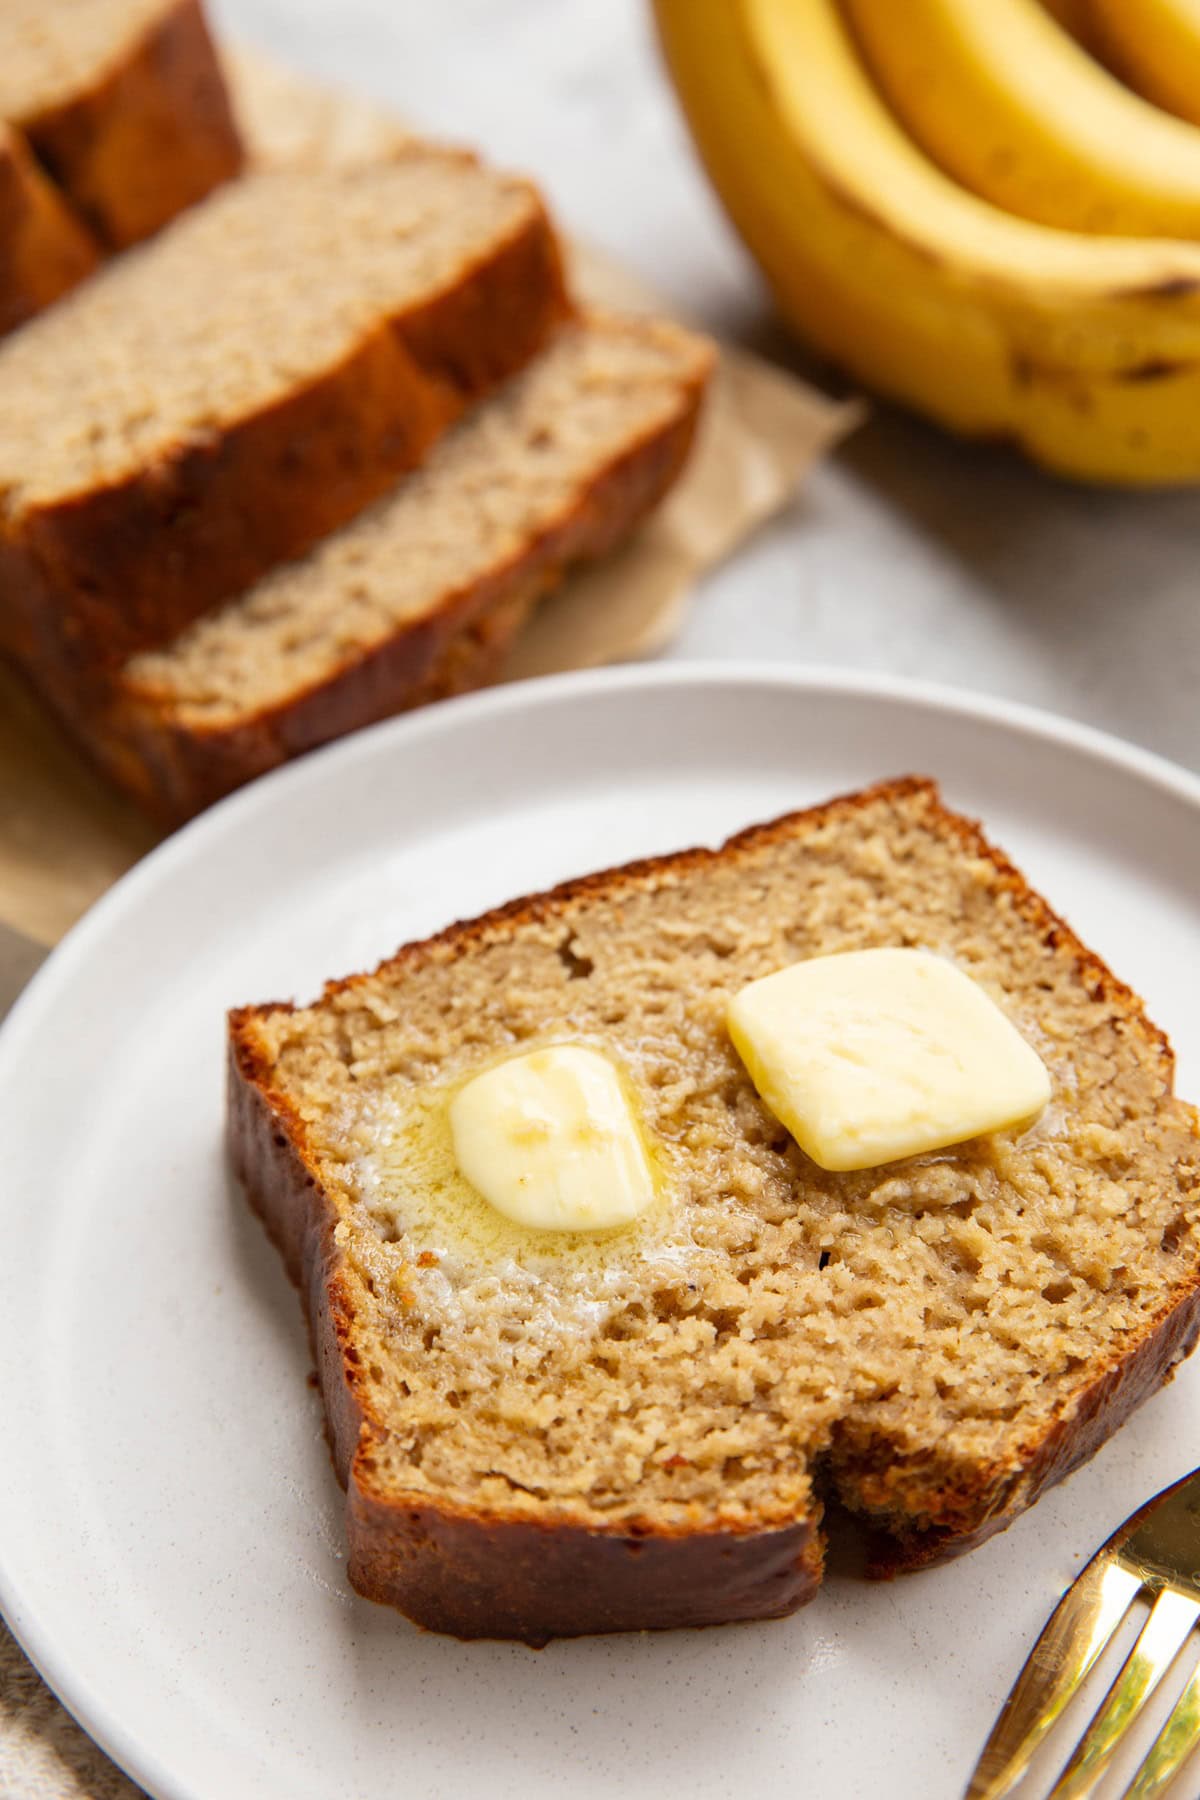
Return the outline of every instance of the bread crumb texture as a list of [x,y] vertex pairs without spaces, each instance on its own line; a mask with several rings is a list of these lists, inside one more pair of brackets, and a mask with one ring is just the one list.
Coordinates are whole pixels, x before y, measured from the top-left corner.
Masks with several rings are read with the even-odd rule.
[[[698,852],[592,879],[406,949],[374,974],[331,986],[317,1006],[240,1014],[278,1112],[336,1213],[336,1241],[353,1301],[359,1389],[370,1422],[371,1456],[355,1472],[384,1497],[420,1497],[473,1513],[553,1518],[614,1530],[648,1519],[655,1530],[763,1529],[811,1510],[814,1481],[885,1524],[936,1525],[949,1493],[1014,1476],[1059,1422],[1069,1427],[1095,1380],[1128,1355],[1198,1284],[1197,1115],[1172,1095],[1172,1054],[1135,999],[1094,960],[968,824],[943,810],[929,782],[897,783],[743,835],[720,853]],[[855,1174],[827,1174],[806,1159],[760,1101],[726,1034],[725,1006],[744,983],[804,957],[875,946],[917,946],[950,958],[996,1001],[1049,1066],[1055,1098],[1035,1127]],[[463,1185],[451,1158],[445,1109],[456,1086],[496,1057],[563,1040],[598,1047],[624,1070],[659,1159],[659,1204],[630,1227],[592,1239],[530,1233],[505,1221]]]

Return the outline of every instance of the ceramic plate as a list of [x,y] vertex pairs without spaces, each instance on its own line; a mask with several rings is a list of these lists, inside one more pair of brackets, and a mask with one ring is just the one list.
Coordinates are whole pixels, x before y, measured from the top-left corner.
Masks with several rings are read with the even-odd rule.
[[140,1783],[163,1800],[392,1800],[595,1800],[634,1796],[953,1800],[1033,1633],[1081,1561],[1136,1503],[1189,1468],[1200,1445],[1200,1366],[1188,1368],[1089,1465],[1001,1537],[955,1565],[878,1587],[834,1575],[814,1604],[785,1623],[556,1643],[544,1651],[431,1637],[352,1594],[344,1575],[340,1493],[330,1468],[297,1298],[222,1166],[223,1011],[232,1003],[314,994],[324,977],[367,966],[401,941],[573,873],[701,841],[891,774],[932,772],[1146,1000],[1178,1046],[1180,1091],[1200,1094],[1200,781],[1108,739],[1017,709],[857,676],[678,666],[558,679],[450,704],[360,735],[250,788],[168,842],[94,909],[46,965],[0,1032],[0,1602],[19,1639],[81,1722]]

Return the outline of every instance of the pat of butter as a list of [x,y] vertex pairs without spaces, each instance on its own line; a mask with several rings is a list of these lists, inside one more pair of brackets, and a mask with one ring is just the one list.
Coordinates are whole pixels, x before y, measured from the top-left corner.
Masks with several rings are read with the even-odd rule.
[[504,1061],[470,1080],[451,1100],[450,1121],[455,1159],[466,1180],[497,1210],[520,1225],[563,1231],[595,1231],[627,1224],[654,1201],[653,1177],[646,1151],[616,1068],[602,1054],[578,1045],[549,1046]]
[[729,1004],[728,1023],[732,1039],[761,1097],[812,1160],[830,1172],[863,1169],[952,1145],[983,1133],[1032,1123],[1050,1099],[1050,1080],[1044,1064],[986,993],[967,975],[932,953],[909,949],[875,949],[813,958],[748,984]]

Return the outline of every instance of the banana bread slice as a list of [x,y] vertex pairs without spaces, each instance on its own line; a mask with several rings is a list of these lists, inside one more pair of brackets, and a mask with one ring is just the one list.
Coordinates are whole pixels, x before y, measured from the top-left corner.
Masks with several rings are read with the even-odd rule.
[[200,614],[347,521],[418,461],[467,403],[524,365],[568,310],[556,242],[540,199],[528,183],[486,170],[468,155],[416,145],[376,164],[336,169],[270,170],[233,182],[0,344],[0,642],[30,663],[92,671],[174,636]]
[[564,329],[524,373],[467,417],[393,493],[296,562],[269,574],[248,593],[198,622],[164,650],[143,653],[126,664],[106,699],[84,720],[79,695],[69,690],[58,706],[97,760],[155,815],[175,822],[293,755],[415,704],[486,681],[533,605],[572,563],[602,555],[631,530],[673,481],[686,457],[712,355],[706,342],[670,324],[597,315]]
[[100,248],[34,159],[22,136],[0,123],[0,336],[11,330],[77,284],[98,264]]
[[[331,983],[315,1005],[246,1007],[230,1016],[229,1141],[233,1164],[304,1295],[338,1471],[347,1488],[351,1580],[436,1630],[523,1638],[782,1615],[810,1596],[820,1573],[820,1495],[832,1493],[881,1532],[891,1567],[956,1553],[998,1530],[1105,1440],[1193,1346],[1200,1326],[1200,1137],[1196,1112],[1173,1095],[1173,1054],[1139,1000],[1090,953],[971,822],[943,808],[933,783],[910,777],[745,832],[715,851],[691,851],[583,879],[405,947],[374,973]],[[745,982],[812,954],[899,944],[945,954],[984,986],[1050,1067],[1055,1098],[1036,1126],[855,1174],[828,1174],[808,1161],[759,1100],[724,1028],[726,1002]],[[563,1040],[590,1044],[620,1062],[663,1170],[661,1203],[622,1230],[592,1238],[525,1232],[490,1209],[456,1174],[446,1114],[454,1086],[499,1055]]]
[[224,81],[199,0],[5,0],[0,10],[0,118],[19,129],[82,219],[108,248],[123,248],[147,236],[238,171],[243,156]]

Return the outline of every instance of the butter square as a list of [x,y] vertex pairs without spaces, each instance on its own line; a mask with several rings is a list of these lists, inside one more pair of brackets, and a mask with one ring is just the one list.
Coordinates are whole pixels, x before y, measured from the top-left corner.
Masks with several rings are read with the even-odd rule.
[[454,1095],[449,1112],[455,1159],[462,1176],[500,1213],[519,1224],[538,1229],[564,1231],[603,1231],[629,1223],[654,1201],[652,1170],[618,1070],[605,1056],[583,1045],[551,1045],[506,1059],[471,1079]]
[[852,1171],[947,1147],[978,1135],[1032,1123],[1050,1099],[1050,1077],[1041,1059],[981,987],[949,961],[923,950],[886,948],[842,953],[806,960],[750,983],[730,1001],[727,1018],[731,1037],[762,1099],[813,1161],[828,1171]]

